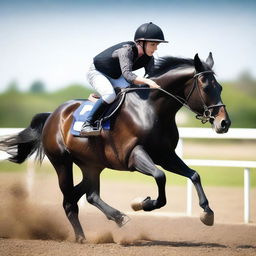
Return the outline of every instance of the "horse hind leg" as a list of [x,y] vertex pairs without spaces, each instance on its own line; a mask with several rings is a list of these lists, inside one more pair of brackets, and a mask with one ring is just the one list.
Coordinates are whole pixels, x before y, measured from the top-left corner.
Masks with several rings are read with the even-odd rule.
[[63,207],[65,211],[67,217],[73,228],[76,238],[76,242],[81,243],[85,243],[85,236],[81,225],[78,216],[79,210],[77,202],[84,193],[83,188],[80,184],[74,187],[73,180],[73,173],[72,169],[73,163],[67,156],[62,158],[57,162],[55,157],[53,161],[49,156],[49,158],[53,165],[56,170],[58,176],[59,186],[63,194]]

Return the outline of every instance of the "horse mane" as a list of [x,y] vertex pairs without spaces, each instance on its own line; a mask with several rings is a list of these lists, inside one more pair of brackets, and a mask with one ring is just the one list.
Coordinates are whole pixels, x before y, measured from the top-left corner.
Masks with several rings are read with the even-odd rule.
[[157,59],[155,59],[155,63],[154,65],[148,73],[149,77],[158,76],[170,70],[181,68],[194,67],[194,59],[181,58],[169,56],[164,56],[166,57],[161,57]]

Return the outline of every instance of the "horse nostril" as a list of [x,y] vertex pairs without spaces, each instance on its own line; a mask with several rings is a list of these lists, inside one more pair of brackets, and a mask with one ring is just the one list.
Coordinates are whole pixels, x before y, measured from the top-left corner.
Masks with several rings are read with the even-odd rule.
[[229,121],[227,120],[222,120],[221,122],[221,126],[222,128],[226,128],[229,124]]

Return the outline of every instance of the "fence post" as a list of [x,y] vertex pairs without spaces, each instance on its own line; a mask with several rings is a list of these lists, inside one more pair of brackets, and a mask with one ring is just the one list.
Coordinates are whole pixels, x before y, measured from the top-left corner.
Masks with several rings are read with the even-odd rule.
[[187,207],[186,212],[187,216],[192,216],[192,200],[193,184],[191,180],[189,179],[187,179]]
[[[186,207],[186,214],[187,216],[191,216],[192,214],[192,200],[193,184],[190,179],[187,179],[186,198],[187,196]],[[183,139],[180,138],[178,144],[176,148],[176,152],[179,157],[182,158],[183,158]]]
[[249,168],[245,168],[244,171],[244,223],[249,223],[250,221],[250,170]]

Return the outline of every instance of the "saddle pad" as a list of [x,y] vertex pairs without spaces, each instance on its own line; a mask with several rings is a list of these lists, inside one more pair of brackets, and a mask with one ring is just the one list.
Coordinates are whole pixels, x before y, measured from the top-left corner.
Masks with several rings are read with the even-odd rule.
[[[94,102],[93,102],[86,100],[77,108],[73,114],[73,122],[71,126],[71,134],[73,134],[75,136],[80,136],[80,133],[82,126],[91,110],[93,108]],[[102,128],[105,130],[109,130],[110,128],[110,121],[109,119],[107,120],[102,122]]]

